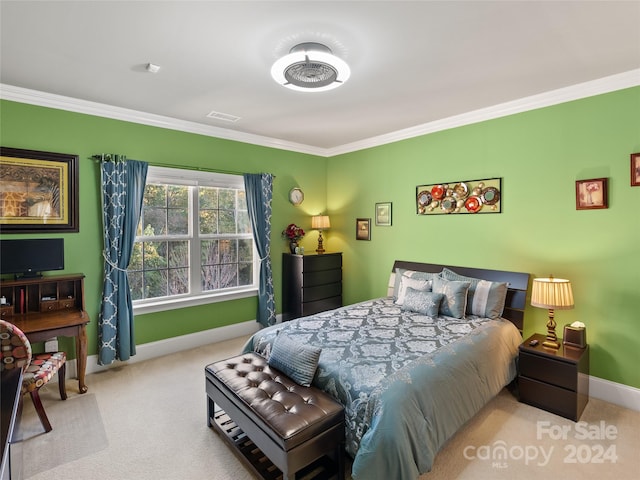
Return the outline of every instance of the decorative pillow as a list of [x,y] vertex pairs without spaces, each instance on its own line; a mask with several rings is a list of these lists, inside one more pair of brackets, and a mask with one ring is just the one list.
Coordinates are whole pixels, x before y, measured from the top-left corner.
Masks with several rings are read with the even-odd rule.
[[268,361],[269,366],[277,369],[297,383],[306,387],[310,386],[315,374],[321,352],[321,348],[302,343],[295,340],[280,332],[279,333],[273,343],[272,351]]
[[397,296],[395,303],[399,305],[403,305],[407,289],[411,288],[415,290],[424,292],[431,291],[432,287],[432,283],[431,280],[428,280],[416,278],[412,278],[406,275],[402,275]]
[[405,276],[412,279],[421,280],[431,280],[435,277],[439,277],[440,273],[421,272],[399,268],[396,268],[394,283],[394,293],[393,291],[394,301],[397,303],[401,280]]
[[507,294],[508,284],[504,282],[492,282],[471,277],[464,276],[445,268],[442,273],[443,278],[448,280],[463,281],[469,281],[470,283],[467,302],[466,313],[494,319],[502,315],[504,308]]
[[432,317],[437,317],[440,305],[444,295],[440,293],[435,293],[428,291],[420,291],[409,287],[406,289],[404,302],[401,308],[404,311],[411,311]]
[[467,295],[470,286],[470,282],[466,281],[451,281],[440,278],[434,278],[432,282],[433,287],[432,289],[434,293],[443,293],[444,297],[441,303],[439,312],[443,315],[458,318],[464,318],[466,309]]

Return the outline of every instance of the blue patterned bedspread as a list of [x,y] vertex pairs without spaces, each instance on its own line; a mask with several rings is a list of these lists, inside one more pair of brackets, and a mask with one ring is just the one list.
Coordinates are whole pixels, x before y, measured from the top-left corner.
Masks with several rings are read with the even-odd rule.
[[244,347],[244,351],[255,351],[268,357],[277,332],[281,331],[305,343],[323,347],[313,384],[336,398],[345,406],[346,424],[346,450],[354,459],[352,474],[353,479],[371,480],[380,479],[415,480],[420,474],[430,470],[436,453],[455,432],[516,376],[515,359],[521,338],[517,329],[507,320],[482,318],[473,316],[462,319],[447,317],[429,317],[401,310],[390,296],[364,302],[265,328],[253,335]]

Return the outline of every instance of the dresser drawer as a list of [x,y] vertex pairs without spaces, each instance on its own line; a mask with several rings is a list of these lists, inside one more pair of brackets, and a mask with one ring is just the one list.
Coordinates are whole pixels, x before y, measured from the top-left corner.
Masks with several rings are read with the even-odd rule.
[[328,298],[316,301],[304,303],[302,306],[302,316],[306,316],[311,315],[333,309],[338,308],[342,306],[342,295],[334,297]]
[[317,271],[341,269],[342,265],[342,258],[341,254],[325,254],[323,255],[314,255],[304,256],[303,268],[303,272],[305,275],[309,272],[313,272]]
[[538,355],[531,354],[521,351],[519,357],[519,364],[520,374],[525,377],[554,385],[563,387],[568,390],[577,391],[577,368],[575,364],[569,363]]
[[312,287],[320,285],[330,284],[335,283],[340,283],[342,279],[342,271],[339,269],[332,270],[327,270],[307,272],[303,277],[302,280],[303,287]]
[[342,291],[342,286],[341,281],[340,283],[336,283],[306,288],[302,288],[302,302],[304,303],[311,302],[327,298],[333,297],[340,296]]

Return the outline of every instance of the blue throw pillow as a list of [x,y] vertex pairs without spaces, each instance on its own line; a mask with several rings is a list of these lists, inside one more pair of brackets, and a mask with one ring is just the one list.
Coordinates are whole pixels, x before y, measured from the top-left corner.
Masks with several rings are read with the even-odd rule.
[[440,306],[440,313],[443,315],[458,318],[464,318],[466,308],[467,296],[468,290],[470,286],[470,282],[466,281],[450,281],[437,277],[432,280],[432,289],[434,293],[440,293],[445,294]]
[[321,351],[321,348],[302,343],[291,338],[280,332],[274,341],[271,353],[268,362],[270,366],[280,371],[296,383],[306,387],[310,386],[316,371]]
[[403,304],[401,308],[404,311],[411,311],[431,317],[437,317],[441,302],[444,297],[443,293],[436,293],[418,290],[408,287],[406,291]]
[[502,315],[504,309],[508,287],[508,284],[504,282],[492,282],[471,277],[464,276],[445,268],[442,273],[442,277],[448,280],[461,281],[466,281],[470,282],[467,301],[466,313],[494,319]]
[[411,279],[420,281],[423,280],[430,280],[435,277],[439,277],[441,273],[436,273],[422,272],[404,269],[400,268],[396,268],[394,282],[394,291],[393,295],[394,299],[394,303],[398,301],[398,296],[400,292],[400,287],[401,281],[403,277],[407,277]]

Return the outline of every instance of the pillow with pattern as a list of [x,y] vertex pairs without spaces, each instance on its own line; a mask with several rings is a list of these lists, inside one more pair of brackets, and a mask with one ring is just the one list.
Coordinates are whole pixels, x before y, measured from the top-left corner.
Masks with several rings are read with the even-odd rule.
[[406,293],[409,288],[419,291],[431,291],[432,287],[432,283],[431,280],[422,279],[418,278],[414,278],[404,275],[402,275],[400,283],[397,298],[398,299],[394,302],[399,305],[403,305],[405,299]]
[[502,315],[504,309],[508,287],[508,284],[504,282],[493,282],[471,277],[464,276],[445,268],[442,273],[442,277],[448,280],[461,281],[466,281],[470,282],[466,309],[466,313],[494,319]]
[[416,280],[431,280],[435,277],[439,277],[441,273],[436,273],[422,272],[404,269],[400,268],[396,268],[395,276],[394,281],[394,294],[393,292],[394,301],[397,303],[399,291],[400,291],[400,285],[403,277],[407,277]]
[[431,292],[432,291],[421,291],[408,287],[406,290],[404,301],[401,308],[404,311],[411,311],[431,317],[437,317],[442,299],[444,298],[444,294]]
[[432,289],[434,293],[440,293],[445,294],[440,306],[440,314],[456,318],[464,318],[466,309],[467,298],[467,294],[471,283],[467,281],[451,281],[440,278],[434,278],[432,282]]
[[321,352],[321,348],[306,344],[295,340],[284,334],[280,331],[274,341],[271,354],[268,361],[270,366],[280,371],[298,384],[306,387],[310,386],[315,374]]

